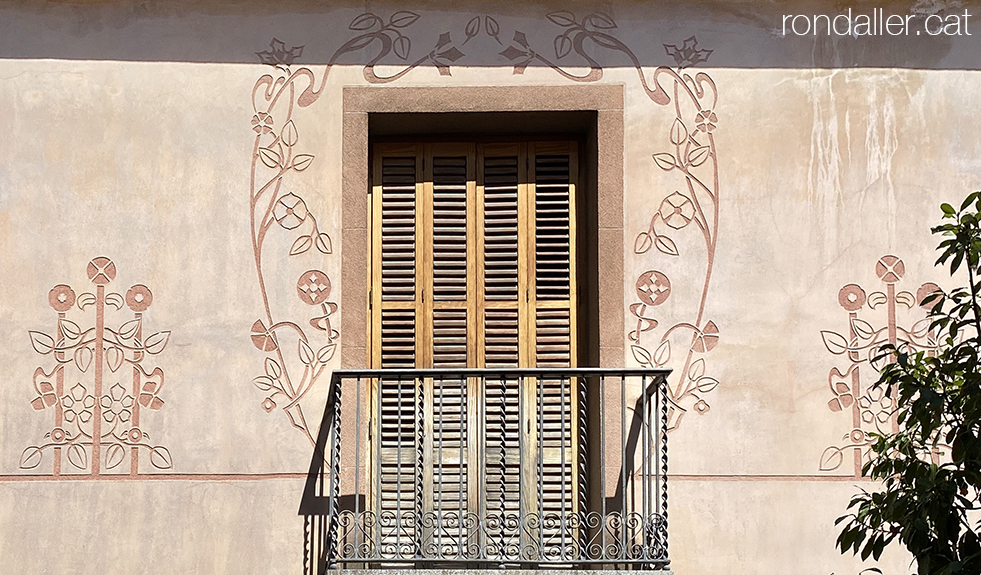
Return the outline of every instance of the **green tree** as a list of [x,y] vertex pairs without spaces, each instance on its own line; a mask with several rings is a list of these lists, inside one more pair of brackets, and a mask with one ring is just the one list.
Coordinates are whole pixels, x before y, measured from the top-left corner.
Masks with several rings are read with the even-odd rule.
[[918,575],[981,575],[981,548],[978,515],[981,480],[981,335],[981,191],[970,194],[958,210],[946,203],[941,206],[944,222],[931,231],[943,238],[937,249],[941,252],[936,264],[949,266],[951,276],[965,267],[969,285],[929,296],[931,325],[938,335],[939,347],[931,352],[916,351],[904,346],[881,348],[879,357],[887,361],[876,384],[896,399],[900,432],[892,434],[874,434],[870,461],[862,468],[865,474],[881,482],[881,488],[854,496],[848,507],[850,513],[835,521],[844,526],[836,542],[842,553],[847,551],[878,559],[885,547],[897,539],[913,555]]

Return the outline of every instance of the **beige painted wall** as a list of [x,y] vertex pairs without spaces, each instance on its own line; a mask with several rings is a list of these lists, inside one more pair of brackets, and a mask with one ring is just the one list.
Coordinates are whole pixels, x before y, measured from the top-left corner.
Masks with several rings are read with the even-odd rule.
[[[880,256],[897,255],[905,266],[894,293],[915,292],[925,282],[952,285],[932,263],[937,206],[979,187],[975,96],[981,88],[975,36],[826,39],[779,37],[782,14],[837,13],[821,3],[788,3],[772,9],[757,3],[527,3],[518,8],[478,1],[466,3],[338,3],[329,8],[298,2],[275,8],[255,3],[8,3],[0,6],[0,438],[0,573],[224,572],[297,573],[302,567],[302,519],[295,514],[312,445],[324,400],[329,371],[342,361],[330,346],[364,332],[333,334],[345,309],[334,310],[344,287],[341,257],[341,192],[342,158],[342,89],[347,86],[621,85],[624,92],[624,361],[630,366],[655,353],[668,327],[691,322],[702,331],[699,346],[682,327],[672,337],[672,389],[678,403],[671,440],[671,558],[677,573],[858,574],[864,565],[835,551],[833,522],[862,481],[855,477],[854,452],[845,436],[878,407],[844,398],[839,412],[828,404],[852,391],[829,387],[829,372],[854,364],[824,345],[822,330],[850,336],[849,312],[839,305],[839,291],[846,283],[894,297],[875,269]],[[153,353],[107,358],[100,374],[83,352],[58,355],[67,365],[60,385],[44,335],[55,336],[58,317],[48,294],[57,285],[101,297],[86,268],[98,256],[114,262],[115,278],[106,286],[105,326],[124,333],[142,312],[141,340],[160,332]],[[101,453],[102,476],[94,480],[58,436],[54,400],[83,388],[71,401],[73,418],[103,416],[100,426],[130,439],[122,453]],[[303,377],[291,328],[279,331],[293,387],[273,396],[252,384],[267,369],[263,330],[282,320],[295,322],[327,363],[315,382]],[[291,153],[303,171],[284,169],[264,243],[257,250],[250,231],[250,194],[278,177],[257,150],[273,137],[262,133],[267,111],[275,134],[296,130]],[[403,10],[406,60],[393,51],[366,72],[381,43],[343,51],[360,32],[348,26],[366,12],[386,20]],[[582,52],[557,58],[555,39],[562,31],[559,9],[593,19],[622,49],[603,48],[587,38]],[[675,152],[670,137],[676,118],[696,137],[709,155],[693,168],[693,191],[682,172],[662,170],[652,155]],[[270,110],[262,77],[286,78],[286,70],[259,63],[256,51],[283,61],[272,38],[303,48],[288,69],[303,74]],[[641,310],[636,285],[652,270],[671,281],[670,298]],[[297,281],[320,269],[333,289],[313,307],[298,298]],[[296,228],[285,208],[314,216],[323,245],[288,255],[313,228],[309,218]],[[63,312],[83,332],[97,326],[98,304]],[[925,15],[943,4],[882,2],[888,13]],[[692,35],[698,40],[685,63],[706,58],[681,72],[665,44],[682,48]],[[889,325],[887,305],[855,311],[873,330]],[[894,324],[910,329],[923,314],[913,303],[912,311],[900,305]],[[706,73],[702,95],[685,96],[684,74]],[[879,565],[889,575],[904,573],[909,559],[895,552]],[[659,214],[655,235],[670,238],[678,255],[666,244],[636,240]],[[634,342],[635,312],[660,323]],[[124,302],[132,286],[145,286],[153,295],[149,309],[134,299]],[[705,372],[687,394],[684,366]],[[255,267],[260,252],[268,316]],[[516,74],[529,49],[542,56]],[[445,76],[427,55],[448,34],[437,51]],[[858,362],[863,387],[871,381],[869,365]],[[97,378],[107,407],[93,406]],[[259,198],[256,217],[261,216],[273,185]],[[669,103],[659,104],[654,82],[665,88]],[[961,2],[950,13],[981,8]]]

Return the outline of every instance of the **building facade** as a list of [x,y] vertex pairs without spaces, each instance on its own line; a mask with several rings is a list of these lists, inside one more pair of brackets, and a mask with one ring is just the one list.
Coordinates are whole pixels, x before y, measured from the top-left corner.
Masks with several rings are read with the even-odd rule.
[[[935,346],[921,303],[926,294],[955,284],[933,262],[940,202],[955,202],[977,187],[979,138],[970,103],[980,84],[972,2],[884,2],[871,8],[800,2],[466,2],[241,2],[10,2],[0,5],[0,263],[0,573],[213,572],[295,573],[316,568],[301,503],[335,370],[427,368],[456,376],[346,380],[338,433],[338,491],[346,511],[411,506],[459,509],[455,521],[378,539],[396,546],[428,536],[464,564],[462,517],[469,512],[486,532],[496,509],[580,514],[636,504],[661,505],[661,458],[646,471],[617,443],[633,421],[644,420],[632,448],[659,453],[666,436],[670,566],[676,573],[857,574],[874,565],[889,575],[909,571],[909,557],[895,550],[875,564],[837,553],[835,523],[854,492],[875,487],[860,474],[871,433],[896,428],[890,400],[877,390],[870,352],[885,342]],[[609,369],[609,377],[575,376],[459,375],[468,369]],[[672,370],[653,396],[643,380],[614,379],[619,369]],[[547,529],[523,525],[499,537],[525,543]],[[638,496],[643,475],[657,478],[657,492]]]

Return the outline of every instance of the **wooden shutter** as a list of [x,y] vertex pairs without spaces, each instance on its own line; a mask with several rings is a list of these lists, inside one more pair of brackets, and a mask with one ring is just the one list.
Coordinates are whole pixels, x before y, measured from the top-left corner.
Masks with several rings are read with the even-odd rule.
[[[563,143],[379,145],[373,149],[372,228],[371,367],[576,367],[576,184],[578,161],[575,144]],[[580,424],[582,404],[578,382],[558,379],[513,381],[402,381],[376,383],[375,396],[382,415],[375,425],[383,510],[410,511],[414,495],[420,408],[429,428],[424,430],[425,511],[469,511],[484,514],[517,514],[521,506],[546,513],[573,513],[578,509]],[[521,442],[528,446],[521,460]]]

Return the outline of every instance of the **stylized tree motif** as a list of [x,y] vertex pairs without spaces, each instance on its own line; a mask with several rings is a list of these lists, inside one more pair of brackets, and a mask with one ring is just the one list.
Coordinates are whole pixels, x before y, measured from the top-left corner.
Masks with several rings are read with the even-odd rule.
[[[119,468],[129,460],[129,475],[139,474],[140,452],[149,454],[149,464],[158,469],[170,469],[173,463],[167,447],[150,443],[150,436],[141,426],[141,416],[146,410],[157,411],[165,404],[158,394],[164,382],[164,372],[158,367],[149,370],[144,366],[147,355],[161,354],[169,341],[170,331],[163,331],[144,336],[144,313],[152,303],[152,293],[145,285],[136,284],[123,295],[105,290],[116,277],[116,266],[106,257],[97,257],[88,264],[87,275],[97,289],[79,295],[68,285],[57,285],[48,293],[48,303],[58,314],[54,335],[38,331],[28,332],[36,353],[52,356],[56,363],[49,373],[39,366],[34,374],[34,386],[37,396],[31,403],[36,411],[52,411],[53,427],[44,437],[45,442],[24,449],[20,462],[21,469],[35,469],[42,463],[45,453],[51,453],[53,475],[63,475],[65,458],[76,474],[81,471],[93,476],[120,474],[106,472]],[[95,315],[86,329],[67,317],[75,304],[82,312],[91,307]],[[107,306],[120,312],[125,304],[134,316],[115,327],[108,323]]]
[[[891,433],[898,429],[895,403],[882,388],[871,388],[881,366],[876,359],[879,348],[886,344],[897,345],[904,344],[915,350],[936,350],[938,343],[936,334],[930,330],[930,320],[923,317],[907,329],[899,324],[898,309],[903,307],[910,311],[919,306],[928,310],[931,304],[922,304],[926,298],[940,289],[935,283],[924,283],[915,294],[897,289],[897,285],[906,274],[905,263],[894,255],[885,255],[875,265],[875,274],[885,285],[884,291],[876,291],[869,294],[858,284],[848,284],[841,288],[837,298],[839,305],[849,314],[846,334],[830,330],[821,331],[824,345],[830,353],[841,356],[847,361],[845,366],[831,368],[828,377],[828,384],[832,397],[828,403],[830,411],[852,413],[851,430],[843,436],[841,444],[829,446],[820,457],[819,467],[820,471],[834,471],[841,467],[848,452],[852,453],[853,474],[860,478],[863,461],[867,459],[871,442],[870,433]],[[866,309],[868,314],[885,311],[884,323],[877,326],[858,316]]]

